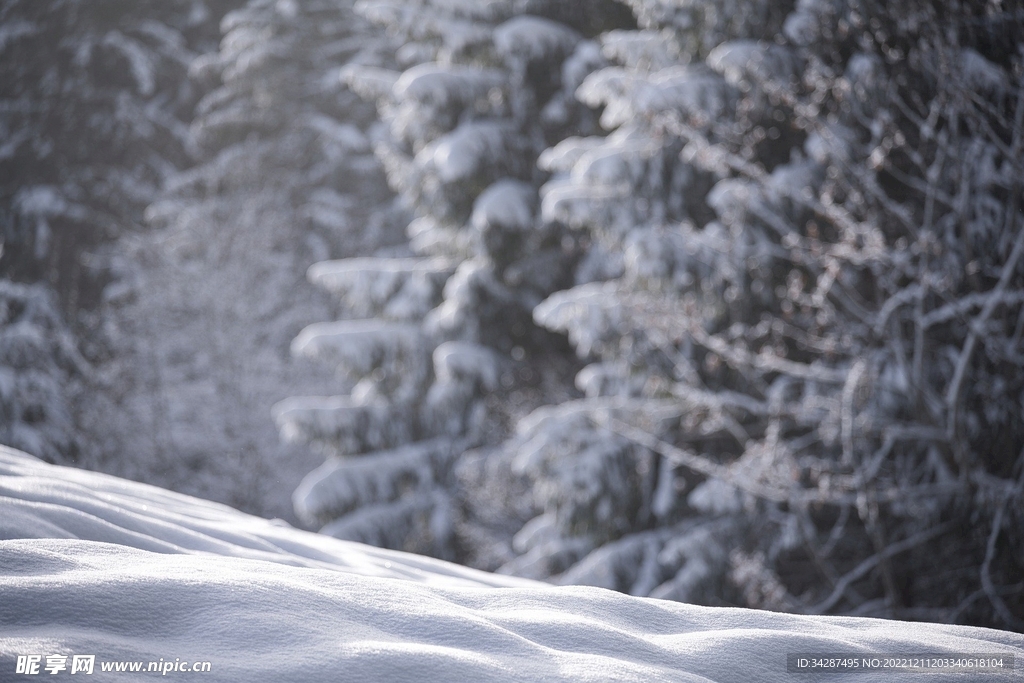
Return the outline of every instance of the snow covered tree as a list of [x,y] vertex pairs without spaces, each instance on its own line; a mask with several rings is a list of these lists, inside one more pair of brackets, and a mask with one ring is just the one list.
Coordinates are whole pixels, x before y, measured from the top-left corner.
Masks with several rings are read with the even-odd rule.
[[66,462],[77,454],[72,411],[67,399],[72,390],[67,386],[87,373],[84,362],[79,355],[72,336],[65,325],[49,288],[41,284],[27,285],[4,279],[0,281],[0,443],[21,449],[51,462]]
[[97,336],[99,295],[110,274],[106,255],[113,239],[140,229],[141,214],[170,174],[187,162],[184,119],[200,93],[185,77],[189,61],[215,36],[216,16],[229,3],[224,0],[120,3],[105,1],[57,0],[49,3],[6,0],[0,3],[0,263],[6,313],[0,331],[4,338],[5,408],[0,422],[6,441],[47,458],[77,458],[82,455],[72,392],[92,376],[73,347],[80,346],[92,361],[102,345]]
[[[256,0],[224,16],[219,50],[197,57],[188,65],[192,86],[204,93],[185,137],[194,165],[170,177],[161,195],[144,212],[150,233],[118,244],[116,281],[107,287],[106,330],[113,352],[101,369],[110,389],[88,413],[109,470],[229,503],[262,515],[292,518],[289,492],[317,460],[297,446],[279,444],[269,408],[288,394],[329,391],[334,381],[319,368],[290,363],[289,340],[308,323],[335,315],[331,299],[310,289],[301,276],[311,262],[377,248],[396,239],[390,193],[366,135],[375,109],[350,92],[338,78],[338,69],[350,62],[377,64],[387,59],[381,41],[345,2],[268,2]],[[135,454],[130,462],[116,462],[125,451]]]
[[505,452],[513,470],[529,477],[538,513],[513,539],[517,556],[502,571],[680,600],[797,611],[956,620],[1019,628],[1024,610],[1021,551],[1024,546],[1024,366],[1021,362],[1024,235],[1020,202],[1024,137],[1024,64],[1022,15],[992,3],[946,5],[800,0],[795,5],[750,1],[631,0],[640,30],[603,33],[600,56],[613,64],[587,75],[575,94],[596,110],[608,136],[567,137],[540,156],[541,167],[554,175],[541,190],[540,219],[584,234],[590,247],[576,269],[575,286],[551,295],[532,311],[537,323],[565,334],[588,365],[575,380],[586,398],[542,408],[520,423]]
[[[578,248],[563,227],[540,221],[538,190],[546,175],[536,167],[538,153],[568,130],[597,131],[594,112],[570,96],[588,72],[604,62],[597,45],[582,34],[604,28],[594,22],[623,16],[598,1],[575,17],[558,2],[358,2],[357,11],[386,30],[400,44],[394,66],[353,65],[342,72],[346,84],[378,107],[383,125],[374,142],[390,184],[416,219],[409,226],[409,252],[321,263],[310,269],[309,278],[344,301],[348,320],[310,325],[292,343],[295,354],[327,358],[355,385],[349,396],[297,397],[281,403],[275,411],[284,437],[314,443],[331,457],[305,480],[294,496],[299,517],[335,536],[467,561],[478,544],[463,525],[453,464],[466,449],[501,437],[503,420],[523,406],[506,405],[489,412],[485,397],[512,396],[517,390],[516,373],[528,373],[526,357],[552,341],[530,321],[531,309],[551,292],[566,285]],[[518,403],[531,401],[519,392]]]
[[199,93],[184,75],[197,50],[210,40],[210,16],[228,4],[225,0],[121,3],[108,1],[61,0],[43,3],[19,0],[5,0],[0,6],[0,99],[3,103],[0,134],[4,141],[0,158],[0,220],[4,242],[0,270],[20,280],[49,282],[59,293],[64,308],[72,313],[95,305],[104,275],[82,255],[115,238],[139,218],[168,175],[188,161],[184,148],[185,118]]

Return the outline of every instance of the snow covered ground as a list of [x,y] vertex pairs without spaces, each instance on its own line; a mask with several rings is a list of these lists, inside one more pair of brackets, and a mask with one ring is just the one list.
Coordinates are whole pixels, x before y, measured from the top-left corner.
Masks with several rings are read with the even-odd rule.
[[[92,680],[145,680],[163,674],[103,672],[104,662],[210,662],[208,673],[167,672],[168,679],[215,681],[794,681],[907,681],[1024,680],[1024,636],[1007,632],[968,627],[780,614],[740,609],[708,608],[628,596],[596,588],[558,587],[479,572],[435,560],[348,543],[240,513],[228,507],[101,474],[49,465],[16,451],[0,447],[0,540],[0,586],[0,681],[36,679],[16,672],[18,656],[42,655],[38,677],[55,680],[45,669],[50,654],[67,655],[67,677],[75,655],[96,655]],[[1019,668],[981,675],[896,673],[800,674],[787,672],[787,655],[796,653],[899,654],[925,653],[1013,655]]]

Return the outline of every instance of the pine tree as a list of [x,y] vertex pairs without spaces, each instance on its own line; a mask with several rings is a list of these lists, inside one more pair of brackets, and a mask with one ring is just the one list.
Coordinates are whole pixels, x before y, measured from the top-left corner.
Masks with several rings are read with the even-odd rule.
[[66,0],[45,3],[7,0],[0,5],[0,51],[0,98],[3,102],[0,183],[4,245],[0,268],[7,275],[23,281],[46,281],[58,291],[63,307],[74,315],[81,308],[95,307],[103,276],[80,257],[134,225],[169,174],[186,163],[183,120],[199,93],[184,76],[196,49],[209,41],[209,18],[227,2],[139,2],[126,9],[121,3]]
[[60,314],[50,290],[42,284],[27,285],[0,279],[0,443],[20,449],[52,462],[63,462],[75,454],[77,445],[72,412],[67,396],[73,392],[70,385],[81,379],[88,371]]
[[411,253],[320,263],[310,269],[310,279],[345,301],[349,319],[309,326],[293,342],[294,353],[328,359],[355,385],[349,396],[290,398],[275,409],[284,436],[313,443],[330,455],[325,465],[309,475],[295,493],[296,509],[302,519],[336,536],[466,561],[481,545],[464,523],[454,466],[461,452],[501,437],[501,424],[522,405],[489,411],[484,398],[505,395],[529,403],[514,375],[531,349],[542,351],[551,340],[532,324],[529,311],[549,293],[564,285],[578,249],[563,228],[539,222],[537,189],[546,177],[535,165],[539,152],[569,129],[596,130],[594,113],[570,96],[584,75],[604,59],[580,31],[596,31],[593,14],[581,13],[575,24],[559,2],[435,3],[360,2],[356,9],[399,40],[395,68],[351,66],[343,74],[350,88],[376,104],[385,127],[375,145],[391,186],[416,218],[408,227]]
[[99,352],[97,307],[111,270],[107,257],[112,240],[138,230],[142,212],[171,173],[187,162],[184,119],[200,93],[184,77],[190,60],[211,38],[210,25],[227,2],[134,2],[130,7],[107,1],[58,0],[46,3],[6,0],[0,3],[0,272],[5,312],[0,332],[4,339],[5,405],[0,425],[7,441],[43,457],[68,461],[82,458],[83,449],[74,408],[75,396],[95,377],[76,347],[92,362]]

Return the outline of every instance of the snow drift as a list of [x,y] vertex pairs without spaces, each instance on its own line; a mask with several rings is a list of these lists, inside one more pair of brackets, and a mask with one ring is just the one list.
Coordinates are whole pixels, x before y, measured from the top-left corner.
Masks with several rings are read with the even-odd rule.
[[[167,676],[214,681],[282,680],[287,681],[790,681],[812,679],[787,672],[787,653],[998,653],[1024,661],[1024,637],[982,628],[831,617],[796,616],[749,610],[704,607],[632,597],[596,588],[558,587],[475,571],[435,560],[345,542],[243,514],[227,507],[100,474],[49,465],[16,451],[0,447],[0,539],[0,593],[0,680],[33,680],[14,673],[17,655],[46,654],[96,654],[93,680],[130,680],[125,674],[102,672],[99,663],[114,661],[209,661],[209,674],[172,672]],[[1024,680],[1019,670],[986,675],[989,680]],[[961,673],[928,675],[927,681],[965,680]],[[869,680],[859,674],[831,674],[827,681]]]

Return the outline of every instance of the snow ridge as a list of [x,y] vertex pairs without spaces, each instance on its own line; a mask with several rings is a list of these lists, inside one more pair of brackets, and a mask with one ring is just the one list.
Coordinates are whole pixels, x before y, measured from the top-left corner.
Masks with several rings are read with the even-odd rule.
[[[0,612],[0,679],[14,671],[14,657],[29,653],[97,654],[97,661],[175,659],[212,662],[204,681],[279,680],[304,681],[673,681],[710,683],[791,681],[785,665],[788,652],[997,652],[1024,658],[1024,642],[1019,635],[987,629],[850,618],[797,616],[742,609],[710,608],[628,596],[598,588],[560,587],[483,573],[435,560],[345,542],[242,514],[225,506],[96,473],[49,465],[23,453],[0,447],[0,540]],[[939,674],[928,681],[964,680],[961,674]],[[111,680],[124,675],[101,672],[97,666],[94,680]],[[1013,670],[990,680],[1024,680]],[[848,673],[828,680],[865,680]]]

